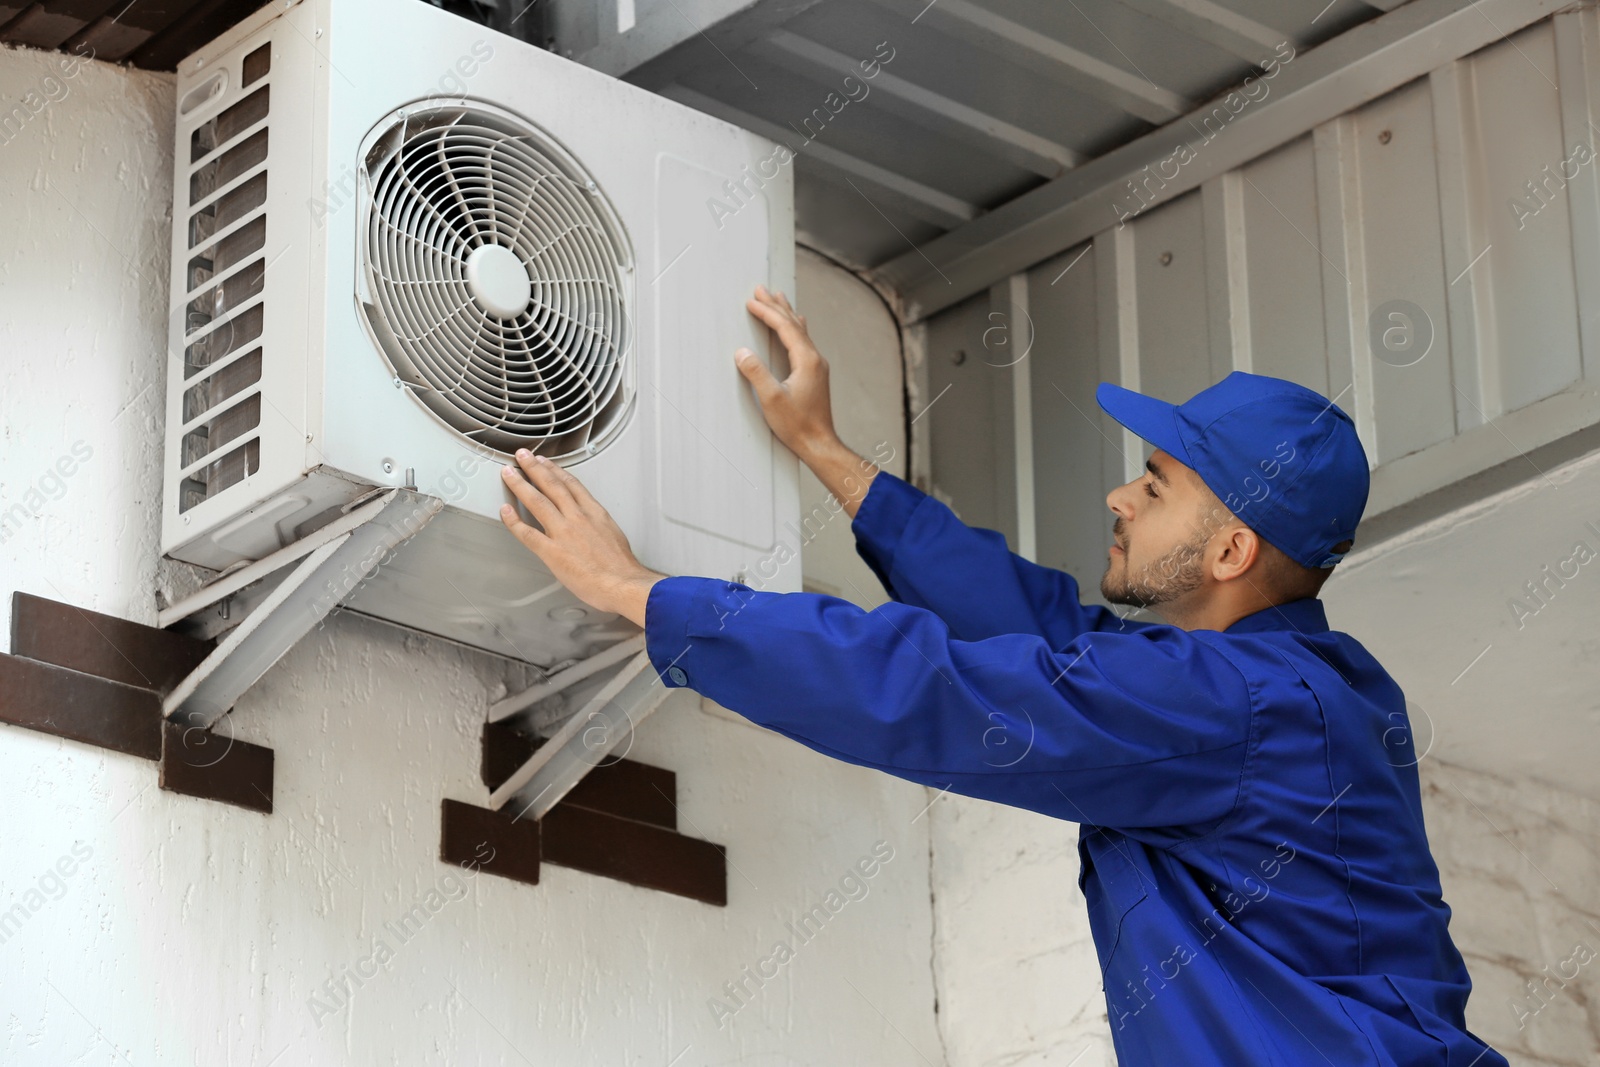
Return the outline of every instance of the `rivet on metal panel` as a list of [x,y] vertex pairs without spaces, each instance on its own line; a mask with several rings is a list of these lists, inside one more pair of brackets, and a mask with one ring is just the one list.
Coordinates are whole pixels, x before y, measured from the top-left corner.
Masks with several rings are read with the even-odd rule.
[[952,357],[953,364],[960,365],[964,363],[966,359],[966,352],[963,350],[957,350]]
[[1169,266],[1173,260],[1173,254],[1169,251],[1163,252],[1159,258],[1159,261],[1162,266]]
[[1392,138],[1392,131],[1385,129],[1378,134],[1378,139],[1381,144],[1388,144]]

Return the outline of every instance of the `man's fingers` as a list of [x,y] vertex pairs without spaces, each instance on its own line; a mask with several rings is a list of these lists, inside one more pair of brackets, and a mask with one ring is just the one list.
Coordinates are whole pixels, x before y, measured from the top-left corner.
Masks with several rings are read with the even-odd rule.
[[804,364],[815,359],[819,356],[804,327],[790,312],[753,299],[748,305],[753,313],[778,334],[779,338],[790,355],[792,364]]
[[772,294],[761,295],[765,290],[758,290],[756,295],[747,302],[753,311],[775,326],[781,319],[798,322],[799,317],[788,304]]
[[559,517],[559,508],[515,467],[506,467],[501,470],[503,480],[516,498],[524,505],[536,521],[546,528]]
[[522,521],[516,509],[510,503],[502,506],[500,516],[503,523],[512,534],[531,551],[542,558],[545,549],[550,541],[549,536]]
[[525,448],[516,453],[518,464],[531,482],[561,513],[566,514],[576,510],[578,506],[570,487],[562,476],[559,466],[542,457],[535,456]]
[[754,353],[742,348],[735,353],[736,364],[740,372],[754,388],[759,398],[764,404],[781,392],[782,387],[770,370]]
[[549,464],[552,470],[571,495],[580,509],[585,513],[594,517],[608,514],[604,508],[593,496],[581,480],[565,468],[555,464]]

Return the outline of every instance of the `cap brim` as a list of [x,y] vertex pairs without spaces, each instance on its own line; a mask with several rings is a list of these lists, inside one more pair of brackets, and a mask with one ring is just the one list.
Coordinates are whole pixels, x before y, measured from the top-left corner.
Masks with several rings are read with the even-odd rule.
[[1097,387],[1096,398],[1101,408],[1121,425],[1189,467],[1194,465],[1178,431],[1175,405],[1108,383],[1102,383]]

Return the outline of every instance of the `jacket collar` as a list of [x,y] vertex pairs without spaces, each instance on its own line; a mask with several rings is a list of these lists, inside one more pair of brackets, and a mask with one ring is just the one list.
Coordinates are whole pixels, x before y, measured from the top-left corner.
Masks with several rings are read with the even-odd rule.
[[1276,631],[1295,631],[1308,634],[1325,632],[1329,629],[1322,601],[1315,598],[1305,598],[1271,607],[1239,619],[1223,632],[1231,634]]

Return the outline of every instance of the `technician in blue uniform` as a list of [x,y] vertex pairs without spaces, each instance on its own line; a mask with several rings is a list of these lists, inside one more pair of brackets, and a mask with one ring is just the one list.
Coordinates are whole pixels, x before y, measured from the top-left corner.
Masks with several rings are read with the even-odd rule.
[[1447,930],[1449,915],[1425,833],[1414,750],[1402,690],[1360,643],[1329,628],[1317,592],[1352,540],[1368,494],[1368,464],[1348,415],[1316,393],[1281,380],[1237,372],[1178,406],[1103,384],[1100,406],[1156,448],[1144,474],[1108,495],[1115,540],[1100,591],[1109,602],[1152,608],[1161,623],[1135,622],[1082,602],[1074,578],[1014,556],[996,532],[965,527],[946,506],[852,453],[833,432],[826,366],[785,297],[759,289],[748,306],[786,345],[793,373],[781,383],[748,351],[735,356],[772,429],[851,513],[859,551],[895,599],[870,612],[828,595],[760,592],[722,579],[662,576],[640,565],[610,516],[569,472],[524,454],[504,477],[543,530],[505,509],[504,522],[580,598],[643,626],[650,658],[668,686],[683,686],[822,753],[914,781],[1080,823],[1081,876],[1121,1065],[1504,1067],[1507,1061],[1465,1029],[1469,977]]

